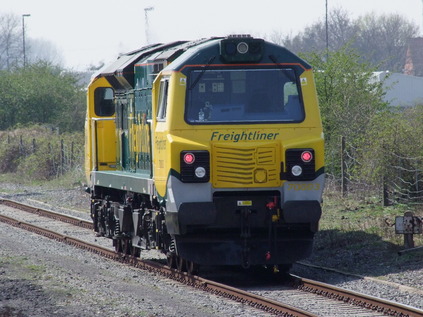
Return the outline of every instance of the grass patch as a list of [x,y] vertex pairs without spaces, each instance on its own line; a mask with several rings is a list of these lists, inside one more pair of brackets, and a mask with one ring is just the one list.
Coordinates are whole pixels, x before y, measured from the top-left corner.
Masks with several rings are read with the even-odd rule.
[[12,255],[7,257],[0,257],[0,267],[6,267],[14,271],[19,272],[20,277],[27,280],[37,280],[45,274],[46,270],[45,266],[31,263],[27,257],[21,256],[13,257]]
[[[403,244],[403,236],[395,234],[395,216],[403,216],[406,211],[411,211],[416,216],[423,217],[423,206],[399,204],[394,206],[383,207],[380,201],[376,199],[369,199],[365,201],[361,201],[352,197],[343,198],[340,194],[331,192],[332,193],[325,193],[322,217],[320,223],[320,231],[334,231],[338,232],[338,237],[333,237],[334,233],[321,235],[331,244],[335,240],[337,244],[352,245],[356,235],[359,240],[365,238],[361,235],[365,233],[368,242],[370,236],[377,236],[382,240],[400,246]],[[414,238],[416,245],[423,245],[423,235],[415,235]],[[353,232],[354,236],[348,235],[340,235],[346,232]],[[340,241],[340,236],[344,236],[347,241]]]

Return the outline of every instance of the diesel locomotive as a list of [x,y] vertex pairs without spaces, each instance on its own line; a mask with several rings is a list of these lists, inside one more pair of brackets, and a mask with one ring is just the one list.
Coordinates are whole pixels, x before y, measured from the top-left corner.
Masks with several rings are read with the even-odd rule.
[[167,255],[169,265],[192,273],[201,265],[233,265],[246,267],[258,265],[277,265],[286,269],[293,263],[310,255],[321,212],[321,202],[324,183],[324,138],[312,70],[309,64],[283,47],[259,38],[243,35],[150,45],[123,55],[95,75],[88,88],[87,99],[85,169],[91,195],[91,213],[96,233],[112,239],[116,251],[139,256],[142,250],[159,249]]

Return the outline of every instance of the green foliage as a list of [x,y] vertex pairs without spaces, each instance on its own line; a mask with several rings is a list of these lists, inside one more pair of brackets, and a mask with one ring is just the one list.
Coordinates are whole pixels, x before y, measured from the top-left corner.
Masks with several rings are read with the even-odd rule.
[[318,94],[325,135],[326,147],[326,164],[328,172],[339,176],[340,162],[340,136],[347,136],[349,141],[356,147],[360,147],[364,136],[371,125],[374,116],[387,107],[382,98],[384,94],[383,83],[372,80],[374,68],[365,63],[361,63],[358,54],[353,50],[345,47],[338,51],[320,54],[316,53],[307,54],[305,58],[312,64],[315,70],[316,89]]
[[0,173],[15,173],[19,164],[20,155],[19,150],[19,146],[18,144],[14,144],[7,147],[0,147]]
[[383,179],[385,183],[392,186],[397,192],[407,196],[407,199],[411,199],[421,196],[421,172],[423,168],[423,128],[421,123],[423,120],[423,106],[419,105],[413,108],[402,109],[392,109],[380,113],[373,117],[371,127],[367,132],[362,143],[361,147],[357,153],[359,159],[361,163],[361,177],[368,182],[379,182]]
[[40,62],[11,72],[5,71],[0,71],[0,129],[3,130],[11,128],[19,124],[23,125],[34,124],[49,124],[59,127],[61,131],[71,131],[82,130],[83,126],[85,111],[85,91],[78,85],[76,76],[65,71],[59,67],[54,66],[46,62]]

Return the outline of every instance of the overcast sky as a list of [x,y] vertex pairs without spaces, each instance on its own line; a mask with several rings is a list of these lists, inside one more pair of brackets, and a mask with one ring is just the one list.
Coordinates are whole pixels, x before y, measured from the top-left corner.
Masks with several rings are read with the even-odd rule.
[[[49,41],[54,44],[63,55],[65,66],[74,69],[83,69],[92,64],[97,65],[101,62],[110,62],[121,53],[133,50],[143,46],[147,43],[146,30],[145,9],[151,7],[155,8],[148,12],[148,39],[150,43],[180,40],[190,40],[212,36],[224,36],[230,34],[251,34],[257,36],[270,35],[273,31],[296,34],[305,27],[319,20],[324,19],[326,0],[263,0],[259,1],[239,0],[119,0],[75,0],[71,1],[49,0],[0,0],[0,13],[29,14],[25,19],[26,36]],[[369,13],[381,14],[399,13],[421,27],[423,19],[422,0],[327,0],[329,9],[341,8],[352,14],[353,18]]]

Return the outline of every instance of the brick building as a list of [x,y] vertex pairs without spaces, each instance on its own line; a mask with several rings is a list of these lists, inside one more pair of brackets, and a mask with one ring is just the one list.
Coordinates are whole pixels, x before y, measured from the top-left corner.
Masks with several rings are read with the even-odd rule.
[[411,38],[409,41],[406,56],[406,60],[404,68],[404,74],[423,77],[423,37],[418,37],[416,38]]

